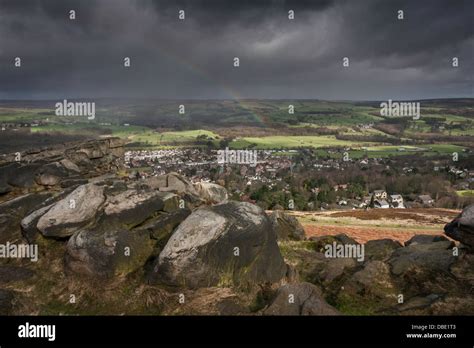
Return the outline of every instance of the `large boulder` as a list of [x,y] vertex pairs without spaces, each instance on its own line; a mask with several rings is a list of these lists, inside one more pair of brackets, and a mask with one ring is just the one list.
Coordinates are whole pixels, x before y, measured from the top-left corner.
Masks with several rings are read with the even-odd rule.
[[109,278],[115,276],[124,276],[134,271],[143,266],[153,250],[153,243],[145,231],[130,231],[123,229],[109,229],[105,231],[100,230],[85,230],[77,232],[70,238],[67,244],[66,261],[66,265],[67,269],[75,273],[89,276],[93,276],[101,278]]
[[37,225],[38,230],[46,237],[66,237],[70,236],[76,232],[85,228],[94,222],[97,214],[105,201],[105,197],[103,193],[103,187],[92,184],[87,184],[80,186],[63,199],[54,204],[46,213],[39,218]]
[[427,244],[422,244],[414,243],[406,247],[395,250],[392,254],[388,262],[391,266],[391,270],[393,274],[398,276],[415,269],[440,271],[448,272],[450,267],[456,260],[452,250],[454,243],[450,241],[440,241]]
[[194,185],[197,192],[201,199],[202,199],[208,203],[213,204],[225,203],[228,199],[228,195],[227,190],[223,187],[219,185],[213,183],[203,182],[199,182]]
[[372,260],[376,260],[385,261],[389,259],[394,250],[402,247],[401,243],[398,242],[391,239],[382,239],[380,240],[372,240],[368,241],[365,245],[365,255],[367,259]]
[[304,283],[292,284],[287,284],[279,288],[275,297],[275,298],[269,307],[264,311],[264,315],[337,315],[341,314],[337,310],[325,301],[319,288],[312,284],[303,282]]
[[164,208],[164,197],[168,194],[156,191],[148,191],[128,190],[113,196],[109,197],[105,206],[104,211],[103,222],[110,224],[122,225],[131,228],[140,224],[150,217]]
[[447,236],[459,241],[470,248],[470,249],[474,249],[474,204],[472,204],[467,207],[463,209],[462,213],[455,218],[452,222],[447,224],[444,229]]
[[281,211],[275,211],[270,215],[270,219],[275,230],[279,240],[305,240],[305,232],[303,227],[299,221],[293,216],[291,216]]
[[250,286],[266,282],[273,283],[278,281],[286,274],[286,266],[280,253],[276,240],[276,236],[267,217],[262,209],[254,205],[243,202],[228,202],[230,203],[197,209],[185,220],[177,228],[161,253],[154,267],[150,280],[176,286],[182,286],[194,288],[222,285]]

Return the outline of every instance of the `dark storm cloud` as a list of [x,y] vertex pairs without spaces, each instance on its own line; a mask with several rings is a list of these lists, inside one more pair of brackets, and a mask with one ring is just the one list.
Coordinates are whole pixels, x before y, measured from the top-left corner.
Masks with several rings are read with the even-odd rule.
[[[291,1],[285,0],[223,1],[212,0],[172,1],[95,0],[83,1],[35,0],[11,1],[0,0],[0,98],[125,97],[190,98],[226,98],[235,97],[260,98],[381,99],[473,96],[473,2],[442,0],[429,1],[373,0],[347,1]],[[132,66],[129,70],[122,67],[125,56],[132,58]],[[13,57],[21,57],[23,65],[20,69],[13,67]],[[452,56],[460,57],[460,68],[451,68]],[[186,21],[178,21],[178,9],[186,10]],[[76,10],[77,19],[71,22],[67,16],[70,9]],[[342,57],[350,57],[350,68],[342,68]],[[232,65],[234,56],[241,59],[241,67],[234,69]],[[398,9],[404,10],[405,18],[402,22],[396,18]],[[295,10],[295,20],[290,21],[287,17],[289,9]]]

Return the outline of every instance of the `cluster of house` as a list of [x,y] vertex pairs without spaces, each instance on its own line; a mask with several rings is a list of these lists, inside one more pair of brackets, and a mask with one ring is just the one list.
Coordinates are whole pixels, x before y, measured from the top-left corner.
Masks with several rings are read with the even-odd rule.
[[392,208],[397,208],[401,209],[405,208],[404,203],[403,197],[399,194],[394,194],[388,195],[385,190],[374,190],[369,199],[369,205],[373,199],[373,204],[374,208],[379,208],[383,209]]
[[5,130],[9,129],[16,130],[19,128],[26,128],[37,127],[43,124],[43,122],[39,121],[35,121],[33,122],[13,122],[1,123],[0,125],[0,129],[4,131]]
[[[282,170],[288,171],[292,169],[292,162],[288,157],[280,156],[277,151],[269,150],[264,150],[258,151],[257,161],[256,165],[244,164],[223,164],[218,162],[218,155],[216,150],[212,150],[181,148],[183,149],[149,150],[145,150],[127,151],[124,156],[125,167],[132,169],[136,169],[141,177],[161,175],[171,171],[180,173],[186,176],[195,182],[200,181],[209,181],[213,173],[236,172],[250,185],[255,182],[268,183],[279,179],[277,173]],[[152,171],[141,171],[140,168],[150,168]]]
[[[350,205],[355,208],[363,208],[372,207],[378,209],[389,209],[387,208],[403,209],[407,208],[407,204],[404,200],[403,196],[396,193],[392,194],[388,194],[385,190],[375,190],[367,196],[359,200],[350,200],[342,199],[338,201],[338,205],[342,207]],[[414,203],[427,207],[434,206],[435,201],[430,195],[424,194],[418,196],[414,202],[410,202],[411,206]],[[341,189],[346,189],[343,187],[348,185],[336,185]]]

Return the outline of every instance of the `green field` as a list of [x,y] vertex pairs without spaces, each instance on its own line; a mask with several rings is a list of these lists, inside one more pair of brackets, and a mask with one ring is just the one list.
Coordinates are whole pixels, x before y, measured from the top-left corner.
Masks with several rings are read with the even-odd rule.
[[456,191],[457,195],[461,197],[474,197],[474,190],[458,190],[460,191]]
[[[454,151],[465,157],[464,147],[449,144],[451,143],[469,147],[474,135],[474,113],[472,100],[447,100],[422,102],[420,121],[404,117],[381,117],[379,103],[371,102],[320,101],[316,100],[222,100],[206,101],[190,100],[181,102],[169,100],[118,102],[114,101],[97,101],[96,119],[89,121],[79,117],[63,117],[55,116],[52,102],[0,105],[0,123],[12,122],[24,126],[24,122],[39,122],[41,126],[31,127],[31,133],[52,133],[95,137],[100,136],[117,136],[128,140],[133,147],[160,148],[213,145],[218,148],[223,139],[230,139],[229,148],[281,149],[313,148],[322,156],[341,157],[343,148],[353,158],[368,157],[375,158],[415,154],[430,155],[451,155]],[[395,138],[425,144],[429,141],[435,144],[409,146],[389,145],[389,139]],[[327,128],[331,130],[330,134],[336,134],[349,140],[337,139],[335,135],[328,135],[318,128]],[[186,105],[186,115],[178,115],[178,106],[182,103]],[[458,139],[438,140],[438,135],[458,136]],[[294,114],[288,112],[288,105],[294,105]],[[263,134],[260,138],[254,134]],[[335,147],[334,151],[327,150]]]
[[230,144],[230,147],[235,148],[253,147],[257,149],[293,148],[304,147],[320,148],[323,147],[341,147],[362,146],[367,143],[362,143],[350,141],[339,140],[332,136],[268,136],[266,137],[246,137],[235,140]]

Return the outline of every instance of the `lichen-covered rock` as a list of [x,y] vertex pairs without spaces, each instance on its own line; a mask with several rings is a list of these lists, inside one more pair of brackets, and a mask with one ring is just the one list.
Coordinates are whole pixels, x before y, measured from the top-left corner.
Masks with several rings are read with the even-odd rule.
[[267,217],[262,209],[254,205],[243,202],[228,202],[230,203],[197,209],[187,219],[182,222],[172,235],[155,264],[151,280],[171,285],[193,288],[221,285],[251,286],[261,283],[278,281],[286,274],[286,266],[281,256],[276,240],[276,236]]
[[67,269],[75,273],[84,275],[108,278],[116,276],[124,276],[134,271],[143,266],[153,250],[153,243],[145,231],[130,231],[123,229],[116,229],[110,228],[105,231],[101,230],[85,230],[77,232],[70,238],[67,244],[67,250],[65,259]]

